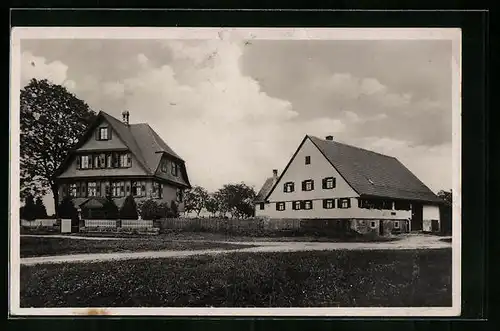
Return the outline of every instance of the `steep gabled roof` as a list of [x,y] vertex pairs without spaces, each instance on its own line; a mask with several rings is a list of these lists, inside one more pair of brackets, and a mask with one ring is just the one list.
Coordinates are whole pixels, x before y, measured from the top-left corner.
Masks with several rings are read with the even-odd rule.
[[274,177],[269,177],[265,182],[261,189],[259,191],[257,195],[256,194],[255,202],[264,202],[267,196],[273,187],[276,182],[278,178],[273,176]]
[[[413,200],[427,202],[443,202],[434,193],[396,158],[353,146],[329,140],[325,140],[312,136],[306,136],[299,147],[299,150],[308,137],[324,156],[346,181],[360,196],[389,198],[396,199]],[[270,191],[266,198],[270,197]]]
[[[171,158],[181,162],[182,179],[177,179],[173,181],[183,185],[190,186],[184,161],[172,150],[150,126],[145,123],[131,124],[127,125],[105,112],[101,111],[94,122],[82,137],[74,149],[78,149],[90,138],[92,133],[95,129],[103,120],[107,121],[113,130],[131,152],[148,175],[157,175],[156,171],[163,155],[166,154]],[[58,174],[66,168],[68,162],[70,161],[71,155],[68,155],[67,159],[60,167]],[[171,180],[168,177],[163,179]]]

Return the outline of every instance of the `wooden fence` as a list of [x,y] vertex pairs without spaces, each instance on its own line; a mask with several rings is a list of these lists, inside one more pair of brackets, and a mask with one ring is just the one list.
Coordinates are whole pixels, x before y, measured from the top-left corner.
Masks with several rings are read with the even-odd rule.
[[110,228],[117,227],[117,221],[115,220],[85,220],[84,222],[84,226],[87,228]]
[[233,230],[242,231],[259,231],[294,230],[300,228],[300,219],[261,219],[257,218],[247,219],[230,219],[208,218],[169,218],[158,221],[161,229],[180,230],[188,231],[190,230],[194,231],[198,230],[205,231],[229,231]]
[[151,220],[122,220],[121,223],[121,227],[124,228],[136,229],[137,228],[153,228],[153,221]]

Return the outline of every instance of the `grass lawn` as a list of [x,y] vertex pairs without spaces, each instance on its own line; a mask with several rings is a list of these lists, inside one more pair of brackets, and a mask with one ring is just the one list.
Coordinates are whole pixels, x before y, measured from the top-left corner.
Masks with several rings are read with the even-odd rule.
[[160,238],[163,240],[177,240],[210,241],[221,241],[244,242],[260,241],[263,242],[267,241],[282,242],[294,241],[297,242],[384,242],[400,240],[403,237],[372,237],[364,236],[340,238],[313,236],[301,235],[303,236],[295,236],[289,235],[285,232],[280,236],[278,232],[274,236],[262,237],[240,236],[232,234],[215,233],[205,232],[171,232],[154,236],[137,234],[113,233],[97,233],[79,233],[74,235],[80,236],[97,237],[137,238],[143,238],[147,237]]
[[435,250],[333,251],[271,253],[237,253],[213,256],[201,256],[179,259],[127,260],[108,262],[21,266],[20,291],[21,307],[248,307],[306,307],[310,306],[337,307],[366,307],[451,306],[451,249]]
[[139,239],[109,240],[91,240],[63,238],[37,237],[20,237],[20,254],[21,258],[25,257],[92,253],[104,253],[134,251],[132,252],[145,251],[172,250],[191,250],[214,249],[231,249],[252,247],[252,245],[241,245],[220,243],[208,242],[180,242],[170,241],[155,237]]

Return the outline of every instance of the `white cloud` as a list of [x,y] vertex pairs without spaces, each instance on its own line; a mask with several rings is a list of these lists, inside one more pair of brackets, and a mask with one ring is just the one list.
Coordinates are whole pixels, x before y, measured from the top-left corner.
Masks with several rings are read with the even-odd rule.
[[31,52],[23,52],[21,55],[21,82],[22,86],[27,85],[31,79],[47,79],[55,84],[65,85],[69,88],[75,88],[75,81],[66,81],[68,66],[61,62],[57,61],[46,63],[47,60],[43,57],[34,56]]
[[145,66],[148,65],[149,61],[149,60],[144,54],[140,53],[139,55],[138,53],[137,60],[141,66]]
[[[126,106],[131,112],[131,122],[148,122],[185,161],[193,184],[205,186],[208,190],[215,190],[225,183],[244,181],[258,189],[274,168],[284,167],[306,133],[321,136],[342,131],[345,127],[341,121],[329,118],[319,118],[306,121],[299,121],[296,112],[289,101],[272,97],[261,91],[259,83],[253,79],[242,74],[239,63],[242,52],[240,43],[216,40],[199,43],[170,42],[165,45],[173,53],[174,61],[170,64],[158,68],[146,67],[138,74],[124,81],[125,96]],[[106,85],[105,91],[115,91],[115,85]]]

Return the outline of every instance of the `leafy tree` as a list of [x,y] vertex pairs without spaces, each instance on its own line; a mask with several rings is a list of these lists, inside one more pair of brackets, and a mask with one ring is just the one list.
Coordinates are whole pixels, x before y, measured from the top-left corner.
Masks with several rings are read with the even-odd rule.
[[63,199],[57,208],[57,214],[60,218],[69,219],[74,219],[78,217],[78,212],[73,203],[71,197],[68,196],[64,198]]
[[45,79],[41,80],[32,79],[30,83],[20,91],[20,163],[21,197],[25,198],[29,195],[44,195],[50,188],[54,197],[54,205],[58,206],[58,192],[54,177],[55,172],[65,159],[68,153],[88,126],[95,118],[95,114],[84,101],[80,100],[63,86],[54,84]]
[[36,201],[35,202],[35,212],[36,218],[47,218],[47,213],[46,208],[41,197],[37,197]]
[[204,188],[199,186],[196,186],[186,192],[184,198],[184,210],[188,213],[192,211],[196,212],[198,217],[204,207],[209,196],[208,192]]
[[32,221],[36,219],[37,208],[35,204],[33,196],[30,194],[26,196],[25,200],[25,204],[20,210],[20,218],[28,221]]
[[253,202],[255,198],[256,194],[253,188],[243,183],[237,184],[226,184],[217,192],[223,208],[219,208],[222,210],[226,210],[231,213],[231,217],[251,217],[253,214]]
[[208,212],[211,213],[212,217],[213,215],[214,217],[219,210],[219,201],[216,197],[215,194],[210,194],[205,202],[205,207]]
[[137,220],[138,218],[137,208],[135,200],[130,194],[125,200],[123,205],[120,211],[120,218],[123,219],[128,219]]
[[448,191],[442,190],[440,190],[437,195],[449,205],[452,205],[452,190]]
[[179,217],[179,213],[178,208],[176,201],[172,200],[171,203],[170,207],[166,214],[166,217],[173,218],[177,218]]

